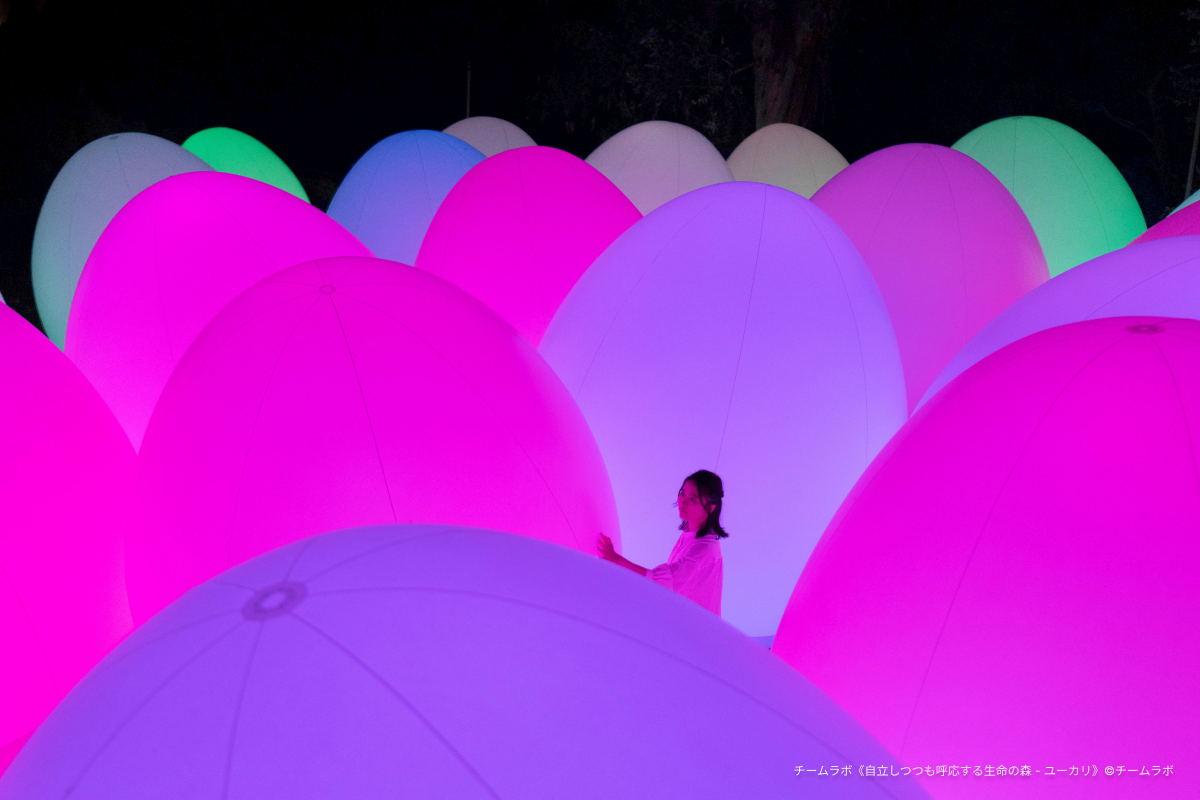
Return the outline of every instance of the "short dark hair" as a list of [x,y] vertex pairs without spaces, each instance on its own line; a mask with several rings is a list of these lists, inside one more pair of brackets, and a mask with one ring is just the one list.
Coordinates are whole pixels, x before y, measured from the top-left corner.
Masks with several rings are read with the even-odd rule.
[[[710,533],[715,533],[718,538],[724,538],[729,535],[720,525],[720,514],[722,509],[723,485],[720,477],[711,471],[705,470],[699,470],[686,477],[681,485],[680,492],[689,480],[696,486],[697,492],[704,507],[714,506],[713,510],[709,513],[705,522],[696,533],[696,538],[700,538]],[[681,522],[679,527],[680,531],[686,529],[686,522]]]

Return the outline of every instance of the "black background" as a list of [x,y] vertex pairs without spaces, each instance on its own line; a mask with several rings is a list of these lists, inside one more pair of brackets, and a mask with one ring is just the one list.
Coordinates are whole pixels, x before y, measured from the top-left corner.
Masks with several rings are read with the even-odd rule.
[[[211,0],[201,3],[0,1],[6,19],[0,26],[0,291],[14,308],[36,323],[29,268],[33,232],[40,205],[57,171],[76,150],[101,135],[126,130],[145,131],[179,142],[198,129],[220,125],[241,129],[266,143],[292,168],[318,207],[325,208],[346,171],[372,144],[392,133],[415,128],[441,129],[464,116],[467,62],[472,66],[471,113],[513,120],[538,141],[586,156],[596,141],[570,126],[538,92],[546,77],[563,68],[572,55],[555,44],[564,23],[596,6],[569,2],[453,0],[438,3],[270,2]],[[844,0],[834,30],[818,116],[811,126],[851,160],[895,143],[922,141],[950,145],[967,131],[992,119],[1020,113],[1051,117],[1078,129],[1103,149],[1127,177],[1151,225],[1183,198],[1196,99],[1179,79],[1191,68],[1193,29],[1186,2],[917,2]],[[739,58],[749,61],[749,28],[735,23],[719,32]],[[748,92],[753,73],[746,69],[736,78]],[[747,105],[749,117],[729,123],[753,127],[753,105]],[[740,6],[734,1],[724,19],[735,19]]]

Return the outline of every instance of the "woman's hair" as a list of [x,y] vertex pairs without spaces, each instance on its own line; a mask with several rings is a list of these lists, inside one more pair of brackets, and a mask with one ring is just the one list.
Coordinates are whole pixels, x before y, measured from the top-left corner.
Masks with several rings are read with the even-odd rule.
[[[720,526],[720,515],[722,507],[723,485],[719,476],[709,470],[699,470],[686,477],[681,485],[680,490],[690,481],[695,485],[702,505],[707,509],[710,505],[715,507],[708,515],[706,521],[696,533],[696,538],[700,538],[710,533],[714,533],[720,538],[728,537],[728,533]],[[686,529],[686,520],[679,525],[680,530]]]

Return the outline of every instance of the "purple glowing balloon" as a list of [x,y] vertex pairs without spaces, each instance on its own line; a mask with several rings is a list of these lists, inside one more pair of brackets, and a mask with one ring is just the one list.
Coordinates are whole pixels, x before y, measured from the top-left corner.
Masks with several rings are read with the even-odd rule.
[[134,454],[124,433],[95,390],[53,343],[8,307],[0,305],[0,372],[3,376],[0,410],[5,429],[0,465],[0,772],[57,701],[131,629],[131,622],[122,573],[122,537],[133,480]]
[[[0,784],[0,798],[124,798],[197,797],[248,798],[580,798],[794,798],[800,786],[807,797],[927,799],[911,778],[817,777],[816,767],[898,764],[845,713],[780,660],[691,602],[622,568],[545,542],[485,530],[425,525],[369,527],[331,533],[265,554],[194,589],[133,634],[72,693],[29,742]],[[797,764],[814,769],[798,777]]]
[[[1031,776],[920,778],[931,794],[939,799],[1195,797],[1200,791],[1195,755],[1200,751],[1200,683],[1195,679],[1200,650],[1200,470],[1194,441],[1200,426],[1200,321],[1154,317],[1117,317],[1079,322],[1033,334],[983,359],[919,410],[870,466],[817,546],[792,596],[772,649],[849,711],[905,764],[1031,765]],[[1104,777],[1105,765],[1147,766],[1145,776]],[[1101,775],[1071,778],[1058,769],[1096,763]],[[1161,776],[1169,764],[1178,774]]]
[[1138,244],[1164,238],[1200,234],[1200,205],[1188,205],[1179,209],[1151,227],[1131,242],[1131,246]]
[[134,524],[126,543],[126,576],[134,619],[140,622],[195,585],[244,560],[306,536],[356,525],[403,522],[466,524],[529,535],[593,553],[599,530],[619,537],[612,491],[600,454],[584,419],[552,370],[517,332],[473,297],[423,270],[377,259],[339,258],[307,263],[284,270],[240,295],[207,326],[179,363],[156,408],[139,459]]
[[938,373],[974,334],[1003,309],[1048,278],[1048,269],[1035,232],[1011,194],[988,170],[969,157],[945,147],[926,144],[906,144],[887,148],[862,158],[832,178],[812,198],[849,236],[870,268],[890,313],[904,366],[910,412]]
[[808,554],[849,488],[907,416],[900,356],[880,293],[855,248],[827,215],[799,195],[765,184],[729,182],[694,191],[666,204],[629,229],[586,272],[554,318],[539,349],[575,397],[595,435],[613,481],[627,557],[649,567],[665,561],[677,536],[678,517],[672,503],[683,477],[702,467],[723,476],[726,495],[721,522],[732,533],[724,546],[723,616],[751,636],[771,636]]
[[930,386],[921,402],[925,403],[962,372],[988,355],[1030,334],[1056,326],[1093,318],[1134,315],[1178,317],[1200,319],[1200,236],[1179,236],[1125,247],[1099,257],[1054,277],[1014,303],[976,334],[954,357]]
[[106,228],[90,254],[76,290],[67,327],[65,351],[103,396],[138,450],[155,402],[176,363],[196,335],[221,308],[247,287],[287,266],[315,258],[335,256],[371,256],[370,251],[342,227],[308,203],[280,189],[252,179],[219,171],[177,175],[156,183],[129,201]]

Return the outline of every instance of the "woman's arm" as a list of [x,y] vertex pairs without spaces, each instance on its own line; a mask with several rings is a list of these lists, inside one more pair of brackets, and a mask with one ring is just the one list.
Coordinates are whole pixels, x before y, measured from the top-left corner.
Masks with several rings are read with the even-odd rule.
[[611,539],[601,532],[598,539],[597,548],[602,558],[626,568],[644,577],[647,573],[647,569],[632,562],[615,552]]

